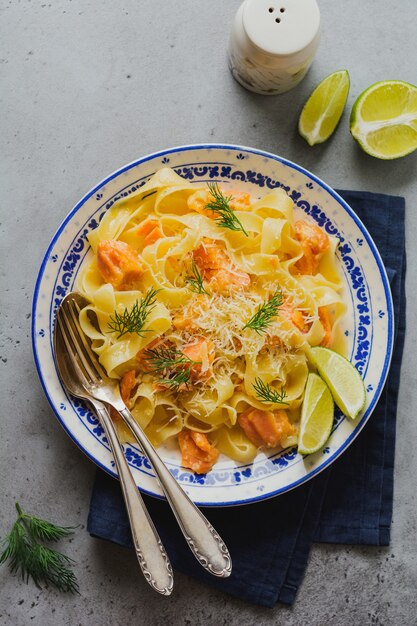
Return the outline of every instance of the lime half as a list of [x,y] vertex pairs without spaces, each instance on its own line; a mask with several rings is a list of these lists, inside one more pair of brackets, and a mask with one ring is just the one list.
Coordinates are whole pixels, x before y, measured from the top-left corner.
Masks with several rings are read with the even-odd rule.
[[299,120],[298,128],[301,135],[308,142],[310,146],[326,141],[334,131],[342,115],[347,99],[350,84],[349,75],[347,70],[339,70],[326,77],[314,90],[303,107]]
[[350,120],[350,132],[365,152],[380,159],[395,159],[406,155],[417,149],[417,87],[404,81],[381,81],[371,86],[358,97],[352,109]]
[[330,390],[324,381],[316,374],[310,373],[307,380],[301,414],[298,450],[302,455],[314,453],[322,448],[330,436],[334,417],[334,403]]
[[357,369],[345,358],[336,352],[327,348],[319,347],[313,347],[312,352],[316,367],[320,375],[326,382],[329,387],[335,402],[344,414],[352,419],[356,418],[360,411],[364,408],[366,399],[366,393],[363,381]]

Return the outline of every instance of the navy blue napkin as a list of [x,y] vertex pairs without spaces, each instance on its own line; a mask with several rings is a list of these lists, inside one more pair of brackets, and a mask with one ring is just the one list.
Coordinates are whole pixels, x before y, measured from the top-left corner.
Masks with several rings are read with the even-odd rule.
[[[404,224],[405,204],[403,198],[365,192],[339,191],[361,219],[373,237],[387,269],[393,296],[395,320],[395,346],[389,376],[376,409],[361,433],[341,458],[313,479],[294,490],[273,499],[247,506],[224,509],[205,509],[205,514],[224,539],[232,555],[233,571],[229,580],[219,580],[208,574],[200,567],[186,545],[168,505],[164,502],[148,496],[143,497],[171,559],[174,568],[246,601],[270,607],[278,602],[292,604],[304,574],[312,542],[324,542],[383,546],[389,544],[393,494],[393,474],[397,401],[405,328],[405,273],[406,269]],[[90,535],[132,548],[129,525],[118,481],[98,469],[92,495],[87,527]]]

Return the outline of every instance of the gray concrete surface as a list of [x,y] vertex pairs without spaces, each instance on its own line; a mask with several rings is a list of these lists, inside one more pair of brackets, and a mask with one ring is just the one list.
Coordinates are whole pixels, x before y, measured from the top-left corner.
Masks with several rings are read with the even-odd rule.
[[[1,185],[1,375],[0,536],[5,534],[13,518],[16,498],[28,509],[68,524],[81,524],[69,548],[76,564],[82,595],[74,597],[20,583],[4,567],[0,569],[0,625],[21,626],[132,624],[213,625],[362,626],[417,625],[416,475],[417,399],[415,374],[417,343],[417,257],[414,253],[417,236],[417,154],[392,162],[377,161],[359,151],[348,132],[348,112],[356,96],[372,82],[393,77],[417,83],[416,35],[417,7],[415,0],[352,0],[348,3],[320,0],[323,34],[318,56],[307,78],[293,92],[269,99],[246,92],[230,77],[225,58],[227,38],[239,0],[221,1],[97,0],[2,0],[0,34],[2,180]],[[387,549],[317,546],[313,549],[303,585],[293,608],[263,609],[238,601],[177,574],[175,594],[167,600],[154,595],[139,575],[133,555],[123,549],[90,538],[84,529],[95,468],[66,436],[44,397],[33,363],[30,338],[30,309],[35,278],[44,252],[58,225],[77,200],[97,181],[121,165],[151,151],[183,143],[208,141],[241,143],[275,152],[312,170],[333,186],[405,195],[407,203],[408,271],[408,327],[399,403],[392,545]],[[323,146],[311,150],[295,132],[301,104],[314,85],[326,75],[339,68],[349,68],[352,82],[347,111],[335,136]]]

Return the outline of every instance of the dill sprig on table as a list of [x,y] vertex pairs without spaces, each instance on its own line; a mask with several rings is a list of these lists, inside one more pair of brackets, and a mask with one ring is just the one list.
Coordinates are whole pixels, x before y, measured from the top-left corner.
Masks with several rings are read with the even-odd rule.
[[191,368],[200,362],[192,360],[174,346],[166,347],[163,346],[159,348],[149,349],[145,350],[145,357],[148,362],[149,370],[160,377],[159,382],[166,385],[172,390],[177,391],[181,385],[188,385],[190,380],[191,372]]
[[215,219],[219,226],[235,231],[242,231],[247,236],[249,236],[247,232],[233,210],[230,206],[230,201],[233,196],[226,197],[220,189],[217,183],[208,183],[207,185],[212,196],[213,200],[204,207],[218,214]]
[[284,298],[281,289],[278,288],[270,300],[260,305],[255,313],[242,329],[250,328],[259,334],[265,333],[267,329],[272,322],[273,318],[277,316],[280,308],[282,306]]
[[208,294],[204,287],[203,280],[197,264],[193,261],[191,270],[192,274],[190,277],[186,277],[186,281],[189,285],[189,289],[194,292],[200,294]]
[[121,314],[115,311],[114,317],[111,315],[108,325],[111,331],[118,333],[117,339],[118,339],[127,333],[135,333],[142,337],[152,329],[144,329],[143,327],[150,313],[155,306],[156,299],[155,297],[159,290],[155,290],[152,286],[148,291],[144,298],[139,301],[137,300],[131,309],[125,308],[123,313]]
[[268,384],[263,381],[259,378],[255,378],[255,382],[253,385],[257,398],[263,402],[282,404],[288,404],[288,402],[283,401],[287,395],[285,389],[281,388],[280,392],[274,389]]
[[23,512],[20,505],[16,503],[18,517],[9,533],[1,543],[4,550],[0,556],[0,565],[9,560],[9,565],[12,573],[20,575],[27,583],[30,577],[40,589],[41,583],[46,585],[51,584],[61,591],[74,593],[78,593],[78,584],[75,575],[69,567],[74,561],[65,555],[44,545],[39,542],[56,541],[73,533],[74,528],[59,526]]

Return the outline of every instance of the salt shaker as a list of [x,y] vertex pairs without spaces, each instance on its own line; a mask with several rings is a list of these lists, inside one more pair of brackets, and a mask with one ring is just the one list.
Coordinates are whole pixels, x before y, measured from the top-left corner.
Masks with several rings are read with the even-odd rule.
[[304,77],[312,62],[319,44],[320,32],[320,14],[316,0],[245,0],[238,9],[232,29],[229,48],[229,65],[235,79],[246,88],[259,94],[272,95],[283,93],[295,87]]

